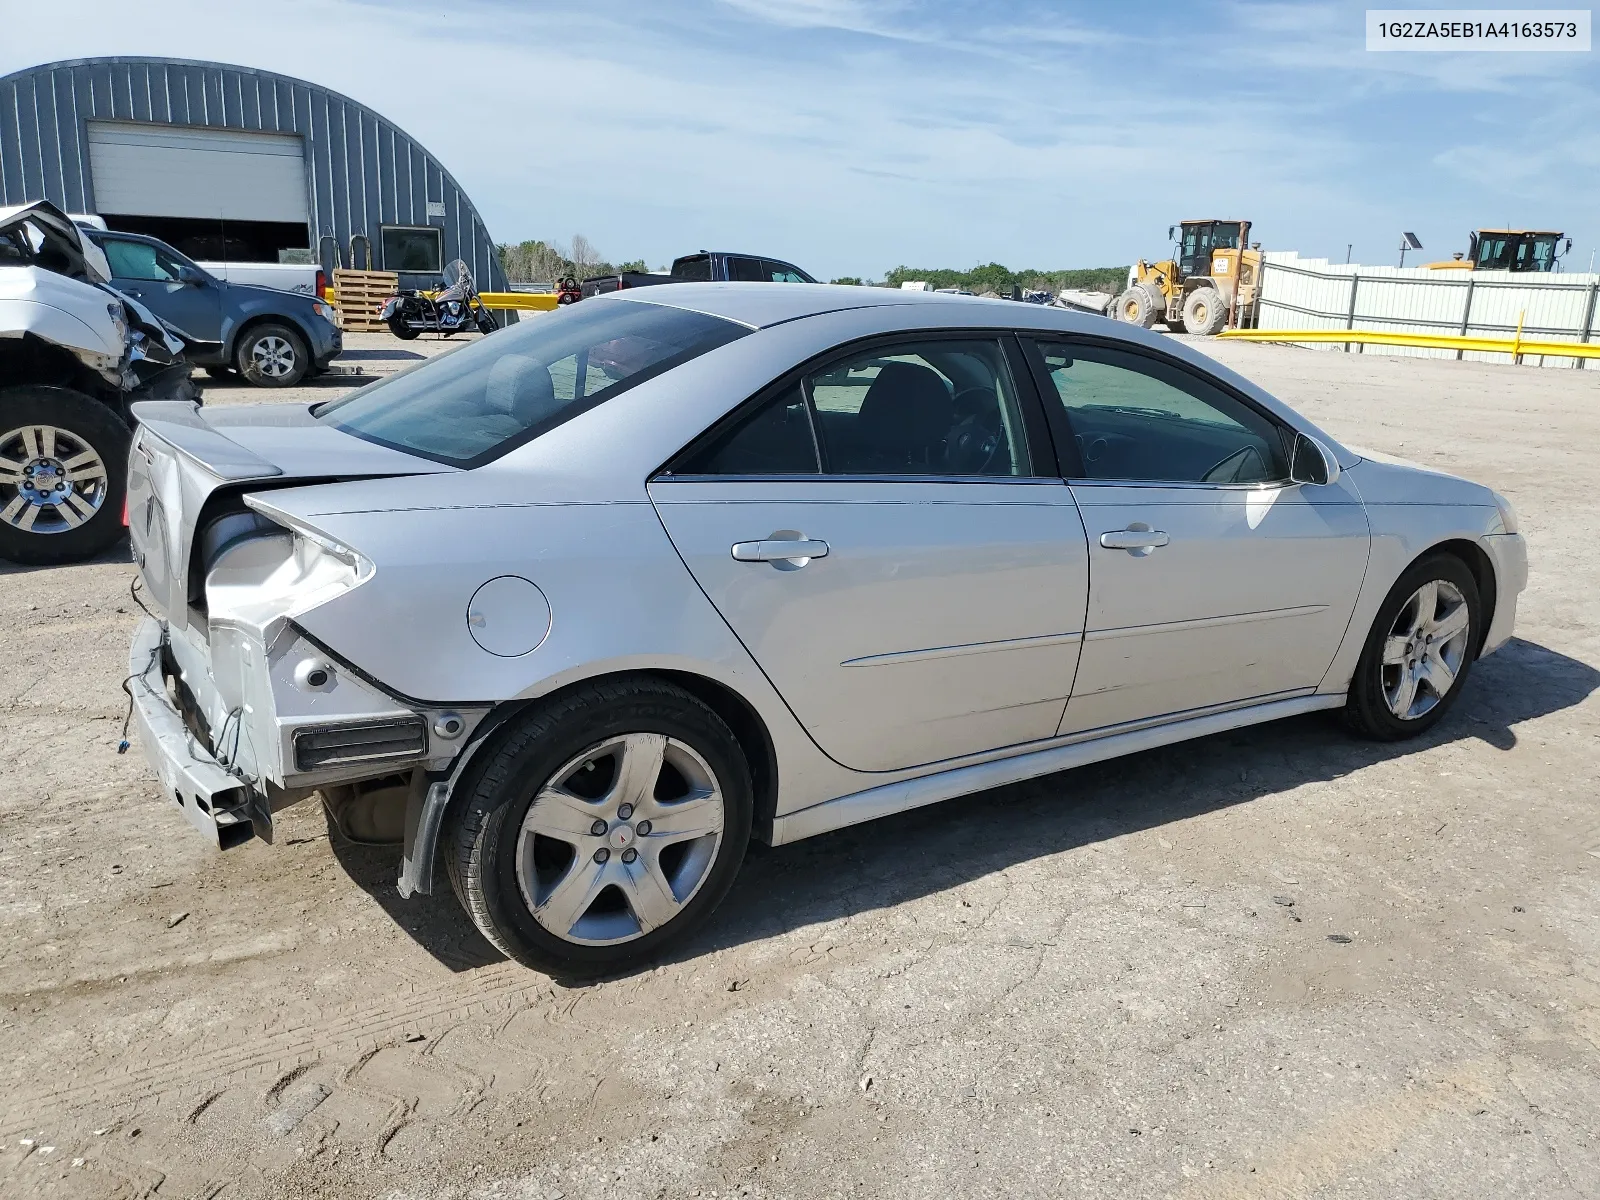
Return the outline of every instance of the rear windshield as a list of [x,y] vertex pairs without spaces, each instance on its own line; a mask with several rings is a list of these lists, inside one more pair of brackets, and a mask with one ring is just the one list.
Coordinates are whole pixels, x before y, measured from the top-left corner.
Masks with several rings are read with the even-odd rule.
[[482,465],[631,387],[744,335],[748,328],[720,318],[646,302],[598,300],[579,303],[547,315],[526,316],[518,323],[316,409],[317,418],[363,439],[440,462],[468,468]]
[[672,278],[688,281],[711,281],[711,261],[709,255],[702,255],[682,257],[674,261],[671,271]]

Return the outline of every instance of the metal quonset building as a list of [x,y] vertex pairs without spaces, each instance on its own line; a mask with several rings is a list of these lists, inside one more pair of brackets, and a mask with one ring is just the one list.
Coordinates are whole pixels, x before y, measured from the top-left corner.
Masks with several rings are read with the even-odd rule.
[[441,265],[457,257],[466,261],[484,290],[505,290],[505,281],[492,240],[474,206],[441,163],[404,132],[368,107],[318,85],[262,70],[214,63],[137,57],[59,61],[0,78],[0,203],[11,205],[44,198],[71,212],[99,214],[110,227],[158,236],[197,258],[278,261],[285,251],[310,250],[328,267],[336,246],[343,265],[367,265],[351,261],[352,238],[367,238],[373,268],[403,271],[408,285],[434,282]]

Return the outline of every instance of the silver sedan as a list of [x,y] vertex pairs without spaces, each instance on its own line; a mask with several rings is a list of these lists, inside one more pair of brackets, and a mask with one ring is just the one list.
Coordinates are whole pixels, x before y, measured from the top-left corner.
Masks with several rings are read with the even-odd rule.
[[1528,566],[1514,510],[1487,487],[1343,446],[1251,383],[1169,339],[1100,319],[1025,305],[849,287],[701,284],[618,294],[518,325],[332,402],[307,408],[142,405],[128,483],[131,535],[152,617],[138,630],[129,665],[141,740],[166,795],[219,848],[272,835],[273,812],[317,793],[347,831],[402,843],[401,893],[431,893],[444,876],[492,943],[528,966],[581,974],[644,960],[700,923],[727,893],[752,836],[774,845],[1015,780],[1294,714],[1333,709],[1367,738],[1411,738],[1446,716],[1476,661],[1509,639]]

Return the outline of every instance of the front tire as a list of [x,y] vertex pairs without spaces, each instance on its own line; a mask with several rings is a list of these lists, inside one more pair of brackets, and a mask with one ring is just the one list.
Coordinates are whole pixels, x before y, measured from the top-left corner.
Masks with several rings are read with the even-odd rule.
[[235,355],[235,363],[240,374],[252,385],[275,388],[296,386],[304,377],[310,365],[310,357],[304,340],[298,332],[284,324],[268,323],[249,328],[240,340]]
[[131,434],[126,424],[104,404],[82,393],[60,388],[27,386],[0,390],[0,558],[31,565],[47,565],[88,559],[114,545],[124,534],[121,517],[126,491],[126,473]]
[[1360,735],[1377,740],[1390,741],[1419,736],[1440,721],[1459,698],[1475,660],[1483,629],[1481,601],[1474,576],[1459,558],[1441,552],[1418,561],[1403,573],[1381,605],[1352,679],[1344,714],[1348,725]]
[[649,678],[589,684],[525,714],[483,752],[483,765],[472,778],[447,847],[447,866],[456,894],[483,934],[504,953],[526,966],[557,974],[587,975],[636,966],[687,935],[710,914],[732,886],[749,840],[753,811],[751,774],[739,742],[715,712],[681,688]]

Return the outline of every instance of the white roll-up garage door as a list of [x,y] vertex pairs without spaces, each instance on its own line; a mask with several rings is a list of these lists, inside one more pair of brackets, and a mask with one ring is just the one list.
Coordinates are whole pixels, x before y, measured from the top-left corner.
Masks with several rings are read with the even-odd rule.
[[235,220],[306,222],[307,193],[303,140],[296,135],[110,122],[89,122],[87,128],[96,207],[103,214]]

